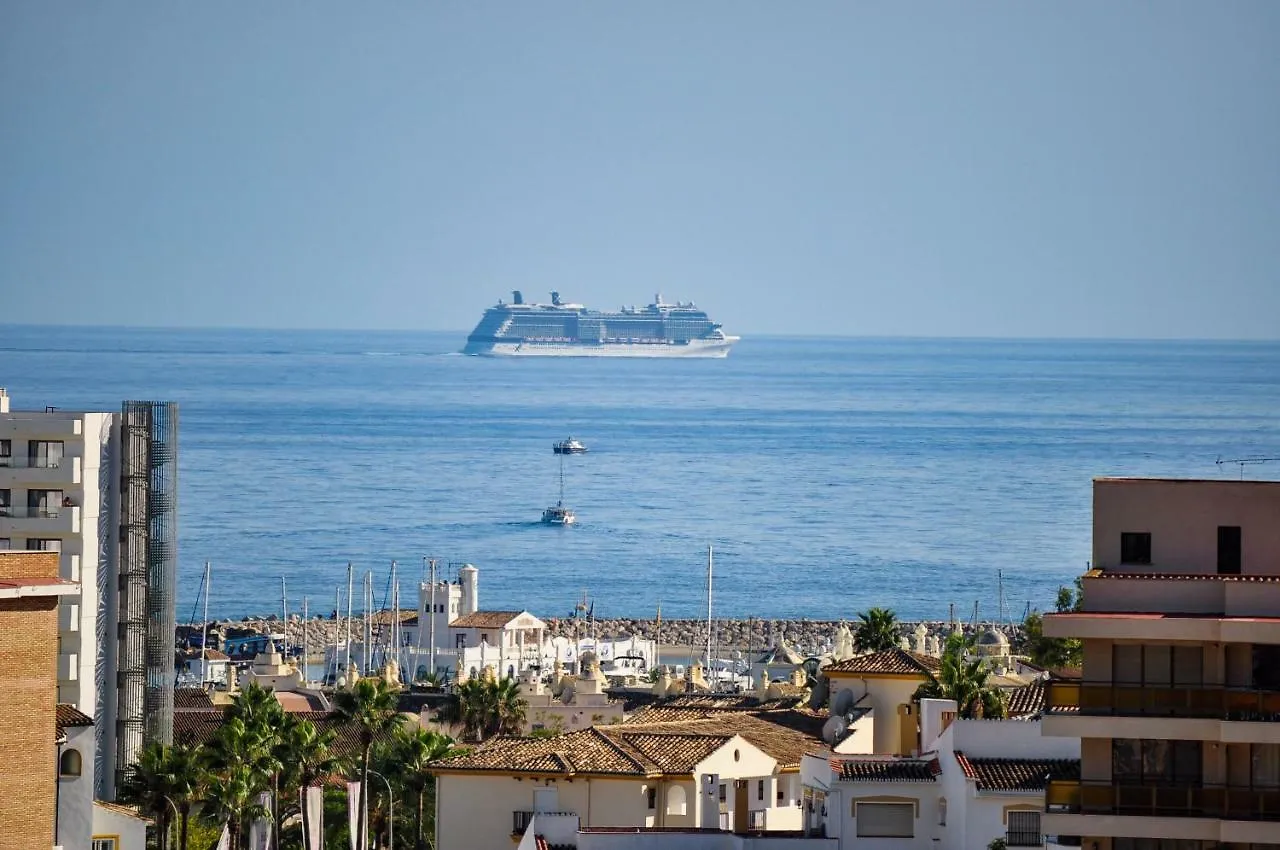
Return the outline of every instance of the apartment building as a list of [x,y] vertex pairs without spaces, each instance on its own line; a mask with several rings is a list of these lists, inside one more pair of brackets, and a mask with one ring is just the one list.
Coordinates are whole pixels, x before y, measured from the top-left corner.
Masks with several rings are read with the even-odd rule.
[[172,725],[173,606],[176,560],[177,405],[160,402],[125,402],[120,413],[75,411],[51,407],[34,410],[13,410],[7,392],[0,387],[0,549],[56,552],[59,578],[79,585],[79,595],[61,600],[57,616],[57,701],[95,719],[95,757],[86,761],[84,777],[104,798],[112,800],[115,784],[147,738],[168,740]]
[[59,558],[54,552],[0,551],[0,717],[4,717],[5,733],[0,742],[0,846],[18,848],[50,848],[56,845],[57,753],[58,728],[56,723],[58,606],[61,599],[73,598],[77,591],[75,584],[59,578]]
[[1044,832],[1081,837],[1085,850],[1273,850],[1280,847],[1280,482],[1103,478],[1094,481],[1093,563],[1083,580],[1083,606],[1079,612],[1047,615],[1044,628],[1047,636],[1078,638],[1084,643],[1081,681],[1050,683],[1043,734],[1081,738],[1081,778],[1048,783]]

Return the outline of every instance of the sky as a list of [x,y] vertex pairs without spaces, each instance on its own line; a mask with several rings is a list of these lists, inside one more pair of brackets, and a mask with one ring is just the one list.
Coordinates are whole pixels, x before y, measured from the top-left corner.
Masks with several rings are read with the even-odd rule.
[[601,309],[665,299],[697,301],[732,334],[1280,339],[1280,4],[1271,0],[904,3],[900,2],[712,0],[376,3],[17,3],[0,4],[0,323],[467,330],[510,289],[542,301],[549,290]]

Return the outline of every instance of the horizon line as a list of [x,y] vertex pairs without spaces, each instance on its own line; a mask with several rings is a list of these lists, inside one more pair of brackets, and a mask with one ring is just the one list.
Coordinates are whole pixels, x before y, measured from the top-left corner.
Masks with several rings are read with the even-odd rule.
[[[1247,343],[1280,344],[1280,337],[1247,336],[1234,338],[1203,336],[1174,336],[1128,337],[1056,335],[1034,336],[999,336],[972,334],[943,335],[792,333],[741,331],[743,338],[827,340],[891,340],[908,341],[931,340],[936,341],[1049,342],[1198,343]],[[255,333],[323,333],[327,332],[361,334],[394,333],[455,334],[465,338],[469,330],[425,328],[303,326],[283,327],[240,325],[139,325],[80,323],[51,323],[0,321],[0,327],[85,330],[90,329],[181,332],[240,331]]]

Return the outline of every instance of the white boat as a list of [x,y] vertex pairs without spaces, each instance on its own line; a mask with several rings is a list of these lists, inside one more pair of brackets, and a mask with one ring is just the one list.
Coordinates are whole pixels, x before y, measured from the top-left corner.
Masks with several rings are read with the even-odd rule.
[[560,497],[556,505],[544,509],[541,519],[542,524],[557,526],[567,526],[576,523],[576,517],[572,509],[564,505],[564,453],[559,454],[560,462],[559,478],[560,490]]
[[553,451],[557,454],[582,454],[588,451],[587,447],[582,443],[571,436],[567,439],[553,444]]
[[552,506],[545,509],[542,514],[541,521],[543,524],[563,526],[574,524],[576,521],[576,517],[572,509],[566,507],[559,501],[556,506]]

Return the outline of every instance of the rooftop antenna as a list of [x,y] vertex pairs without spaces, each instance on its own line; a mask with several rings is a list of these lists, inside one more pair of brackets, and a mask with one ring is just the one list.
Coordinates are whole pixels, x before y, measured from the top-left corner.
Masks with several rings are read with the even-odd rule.
[[1267,463],[1280,461],[1280,457],[1271,457],[1253,456],[1248,457],[1229,459],[1218,458],[1214,463],[1220,467],[1225,464],[1235,464],[1239,465],[1240,480],[1244,480],[1245,465],[1258,465]]

